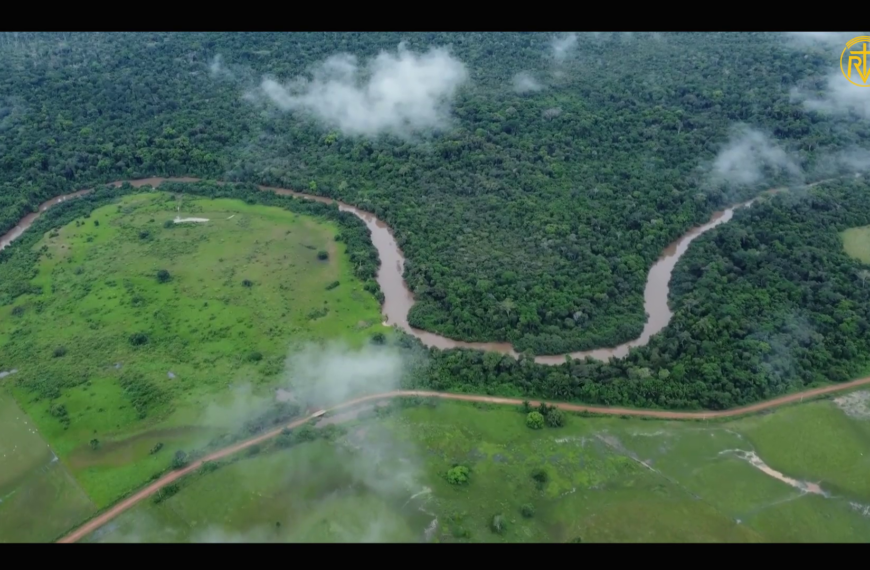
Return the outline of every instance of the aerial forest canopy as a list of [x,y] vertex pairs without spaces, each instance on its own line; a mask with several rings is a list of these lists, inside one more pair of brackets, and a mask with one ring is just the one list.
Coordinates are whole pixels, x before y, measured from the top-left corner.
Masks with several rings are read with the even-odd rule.
[[[867,120],[840,120],[808,107],[795,93],[820,93],[835,58],[830,49],[795,49],[783,34],[582,34],[572,41],[553,42],[550,34],[524,33],[48,33],[4,35],[0,41],[0,232],[5,232],[43,201],[63,193],[117,180],[159,176],[188,176],[285,187],[340,199],[374,213],[391,226],[407,258],[405,278],[418,300],[409,316],[411,325],[466,341],[511,341],[519,352],[553,354],[619,344],[639,336],[645,321],[643,293],[648,270],[669,243],[722,208],[772,187],[842,175],[857,165],[855,146],[870,135]],[[869,353],[870,291],[858,276],[860,264],[843,254],[837,231],[870,223],[870,193],[862,180],[840,180],[806,191],[778,196],[735,214],[735,220],[696,241],[673,275],[671,326],[619,363],[576,362],[555,368],[474,351],[430,351],[434,361],[418,382],[433,388],[523,394],[615,404],[721,408],[777,394],[813,382],[845,379],[862,371]],[[356,122],[311,100],[328,81],[352,81],[358,67],[383,52],[394,55],[400,42],[422,62],[416,78],[435,92],[437,81],[453,80],[451,105],[420,109],[427,132],[408,134],[414,120],[379,127],[377,115]],[[310,78],[294,88],[309,91],[293,95],[282,84],[300,76]],[[391,63],[382,58],[369,71],[374,77]],[[327,111],[338,117],[331,125],[321,120]]]

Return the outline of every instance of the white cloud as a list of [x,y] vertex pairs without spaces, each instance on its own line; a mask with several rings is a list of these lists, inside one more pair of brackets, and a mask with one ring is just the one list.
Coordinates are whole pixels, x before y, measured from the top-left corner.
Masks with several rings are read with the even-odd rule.
[[294,350],[286,361],[285,373],[290,382],[289,388],[303,400],[317,407],[328,407],[367,394],[387,392],[399,389],[402,375],[409,363],[401,352],[393,348],[368,346],[355,351],[340,343],[333,343],[327,346],[305,345],[299,350]]
[[536,92],[542,90],[543,86],[535,79],[533,75],[528,72],[523,71],[516,74],[512,79],[513,88],[515,92],[520,93]]
[[848,41],[860,35],[870,35],[866,32],[786,32],[787,37],[791,40],[789,44],[793,49],[815,52],[821,55],[829,55],[834,63],[825,80],[825,87],[819,92],[797,87],[793,88],[790,94],[793,102],[801,102],[807,110],[814,111],[830,115],[848,117],[852,116],[864,119],[870,119],[870,90],[851,84],[843,75],[840,68],[840,56]]
[[804,89],[794,88],[791,92],[791,98],[793,102],[801,101],[807,110],[833,115],[849,116],[853,114],[859,118],[870,119],[870,88],[862,88],[849,82],[838,69],[827,77],[825,87],[820,93],[811,93]]
[[550,44],[553,52],[553,56],[556,62],[560,64],[565,61],[571,50],[576,46],[578,39],[576,31],[558,36],[554,36],[551,40]]
[[405,137],[427,130],[446,127],[450,119],[450,105],[460,86],[468,80],[468,72],[464,64],[442,48],[434,48],[423,54],[415,54],[400,43],[397,55],[383,52],[369,62],[366,70],[361,69],[355,56],[344,54],[333,55],[315,68],[310,79],[302,77],[284,85],[270,78],[264,79],[259,87],[262,94],[284,111],[303,112],[318,119],[330,128],[335,128],[350,136],[374,136],[384,133]]
[[214,57],[212,61],[209,65],[209,70],[212,76],[218,76],[227,71],[224,65],[222,56],[219,54]]
[[792,47],[801,48],[816,46],[816,47],[831,48],[839,47],[837,55],[840,53],[850,39],[862,34],[859,32],[785,32],[786,36],[791,40]]
[[777,172],[785,171],[798,178],[801,178],[801,170],[797,163],[763,133],[744,125],[738,125],[733,131],[729,141],[717,156],[713,164],[713,176],[716,181],[738,186],[751,185],[763,180],[767,171],[771,170]]

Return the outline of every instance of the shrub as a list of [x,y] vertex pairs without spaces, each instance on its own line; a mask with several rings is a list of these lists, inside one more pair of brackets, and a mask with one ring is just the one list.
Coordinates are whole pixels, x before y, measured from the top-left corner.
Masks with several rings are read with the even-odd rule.
[[340,282],[338,281],[333,281],[333,282],[326,286],[325,289],[327,290],[331,290],[337,288],[340,284]]
[[470,471],[468,467],[460,465],[456,465],[447,471],[446,477],[448,482],[453,485],[466,485],[469,481]]
[[139,332],[133,334],[129,337],[129,341],[131,345],[136,346],[140,346],[148,343],[148,337],[145,333]]
[[94,220],[94,226],[99,226],[100,224],[99,225],[99,220]]
[[157,278],[158,282],[163,283],[164,283],[168,282],[171,278],[170,274],[167,270],[163,269],[162,269],[157,272]]
[[248,354],[247,359],[252,362],[258,362],[262,360],[263,356],[260,352],[256,351],[253,351]]
[[174,455],[170,466],[174,469],[180,469],[186,466],[188,462],[187,454],[183,450],[178,450]]
[[67,349],[63,346],[59,346],[54,349],[53,354],[54,357],[57,358],[63,357],[67,352]]
[[493,532],[500,535],[506,531],[506,522],[504,518],[501,514],[497,514],[493,516],[490,527]]
[[161,489],[155,494],[154,499],[154,503],[158,504],[164,500],[169,498],[178,493],[180,489],[178,485],[173,483]]
[[90,440],[89,444],[92,449],[95,450],[99,448],[100,443],[98,439],[94,438],[95,439]]
[[565,421],[565,417],[564,413],[561,409],[555,408],[551,408],[546,416],[546,424],[550,427],[560,427],[564,426]]
[[541,468],[537,468],[532,471],[531,477],[536,482],[536,487],[540,490],[545,486],[549,479],[549,474],[545,469]]
[[386,340],[386,338],[384,334],[380,332],[378,332],[373,335],[372,334],[371,341],[372,343],[377,345],[381,345],[385,344]]
[[242,284],[243,286],[248,288],[252,287],[253,283],[253,282],[248,279],[244,279],[242,282]]
[[529,504],[525,504],[520,508],[521,513],[524,518],[531,518],[535,515],[535,510],[533,506]]
[[541,413],[533,411],[527,414],[526,420],[526,424],[528,428],[535,429],[540,429],[544,427],[544,417]]
[[319,250],[317,254],[317,258],[320,260],[327,260],[328,258],[328,253],[324,250]]

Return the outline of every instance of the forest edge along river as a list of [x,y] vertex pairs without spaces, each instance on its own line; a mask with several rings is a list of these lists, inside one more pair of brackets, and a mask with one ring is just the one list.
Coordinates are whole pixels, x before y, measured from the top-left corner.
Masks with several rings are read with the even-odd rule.
[[[336,202],[341,210],[353,213],[364,221],[371,232],[372,240],[381,258],[377,279],[385,297],[383,311],[389,324],[395,324],[427,345],[445,349],[461,347],[517,355],[510,344],[503,343],[471,343],[456,341],[431,333],[414,329],[407,323],[407,314],[415,301],[403,280],[404,258],[388,226],[371,214],[349,205],[329,198],[310,195],[286,189],[260,186],[261,190],[329,203]],[[668,303],[668,286],[673,269],[692,241],[712,229],[730,220],[735,210],[753,204],[753,199],[714,214],[709,222],[692,229],[666,249],[650,271],[645,290],[645,306],[648,318],[642,334],[639,338],[614,348],[605,348],[570,354],[572,358],[592,357],[603,360],[613,357],[623,358],[630,348],[646,344],[652,336],[666,327],[672,316]],[[58,540],[62,543],[76,542],[159,490],[200,467],[206,462],[218,460],[275,437],[283,431],[303,425],[323,413],[319,412],[212,453],[181,469],[172,471],[111,507]],[[732,417],[765,410],[821,395],[853,389],[870,383],[869,377],[841,384],[817,388],[740,408],[715,412],[683,412],[601,407],[562,403],[550,403],[566,411],[651,418],[701,420]],[[489,396],[408,390],[369,395],[334,406],[326,411],[333,412],[367,402],[402,397],[428,397],[503,405],[522,405],[522,400]],[[43,211],[54,205],[89,193],[89,189],[57,197],[40,205],[38,212],[29,214],[0,239],[1,250],[25,232]],[[129,181],[134,187],[151,186],[157,188],[163,181],[182,182],[198,182],[198,178],[151,178]],[[564,363],[565,355],[535,357],[538,363],[551,365]],[[809,185],[814,186],[830,180],[822,180]],[[120,186],[124,182],[116,182],[109,185]],[[540,401],[530,401],[532,405],[538,406]]]
[[[337,200],[276,187],[258,186],[260,190],[327,203],[336,203],[341,211],[353,213],[363,221],[371,232],[371,238],[380,258],[380,265],[376,279],[385,297],[382,309],[386,325],[392,325],[417,338],[426,346],[443,349],[462,348],[494,352],[519,357],[510,343],[492,342],[468,342],[453,340],[438,334],[414,328],[408,322],[408,314],[415,301],[403,278],[405,259],[389,227],[374,215]],[[698,237],[731,219],[735,210],[752,205],[756,198],[715,213],[707,223],[693,228],[666,248],[649,272],[644,291],[644,305],[647,319],[640,337],[615,347],[595,349],[558,355],[540,355],[535,357],[535,362],[545,365],[559,365],[564,363],[566,356],[580,360],[590,357],[604,362],[613,357],[621,359],[628,355],[629,349],[646,345],[651,337],[667,327],[673,315],[668,304],[670,278],[674,268],[691,243]],[[41,204],[38,211],[27,215],[11,230],[0,239],[0,251],[25,232],[43,211],[54,205],[87,194],[92,188],[60,196]],[[202,179],[189,177],[169,178],[155,177],[128,181],[134,187],[151,186],[157,188],[164,182],[198,182]],[[832,180],[828,179],[806,185],[810,187]],[[107,185],[118,187],[126,181],[118,181]]]

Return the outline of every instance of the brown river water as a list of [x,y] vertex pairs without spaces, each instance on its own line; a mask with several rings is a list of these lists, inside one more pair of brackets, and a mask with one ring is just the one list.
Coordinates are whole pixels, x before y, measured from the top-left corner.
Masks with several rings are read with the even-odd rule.
[[[310,195],[286,189],[260,186],[261,190],[328,203],[337,202],[340,211],[351,212],[365,222],[371,233],[372,241],[379,254],[381,264],[376,278],[386,298],[382,310],[385,319],[384,324],[397,327],[421,340],[426,346],[444,349],[455,348],[467,348],[518,356],[510,343],[463,342],[411,327],[408,323],[407,316],[415,301],[403,278],[404,258],[389,227],[372,214],[347,204],[323,197]],[[664,329],[669,323],[673,314],[668,304],[669,284],[674,267],[694,239],[731,219],[735,210],[750,205],[754,199],[715,213],[707,223],[693,228],[666,248],[649,272],[644,293],[644,301],[647,321],[639,338],[615,347],[605,347],[587,351],[570,353],[572,359],[592,358],[605,361],[612,357],[624,358],[631,348],[646,345],[652,336]],[[40,205],[39,212],[27,215],[11,230],[0,238],[0,250],[6,247],[32,225],[41,212],[56,204],[89,193],[89,189],[57,197]],[[148,185],[156,187],[165,181],[194,182],[200,180],[195,178],[148,178],[129,182],[136,187]],[[535,358],[536,363],[548,365],[564,364],[566,355],[542,355]],[[814,186],[829,180],[824,180],[807,186]],[[123,182],[115,182],[110,185],[120,186]]]

